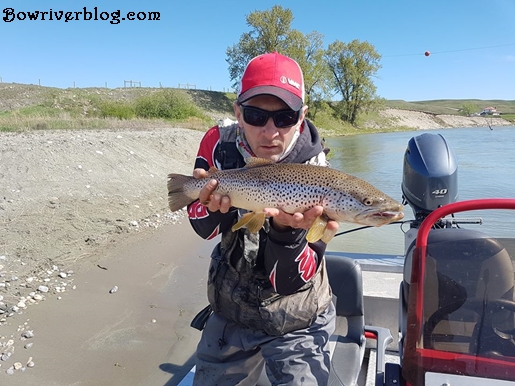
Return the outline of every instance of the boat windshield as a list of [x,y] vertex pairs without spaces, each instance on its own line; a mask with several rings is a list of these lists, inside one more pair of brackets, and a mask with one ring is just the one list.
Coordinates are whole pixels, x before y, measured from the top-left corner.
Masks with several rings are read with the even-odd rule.
[[408,310],[408,327],[403,367],[404,376],[410,384],[427,385],[428,374],[442,373],[494,379],[515,381],[515,319],[514,276],[515,239],[491,237],[478,231],[457,228],[453,229],[432,229],[427,235],[427,244],[417,246],[414,255],[413,271]]

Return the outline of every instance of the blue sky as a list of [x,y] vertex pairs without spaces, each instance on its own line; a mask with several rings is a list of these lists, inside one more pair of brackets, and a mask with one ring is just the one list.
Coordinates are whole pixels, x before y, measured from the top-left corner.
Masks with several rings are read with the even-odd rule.
[[[58,87],[123,87],[125,80],[139,81],[145,87],[176,87],[180,84],[194,84],[198,89],[228,90],[231,85],[226,60],[226,48],[236,43],[242,34],[249,31],[245,18],[250,12],[267,10],[277,4],[292,11],[294,16],[292,27],[306,34],[317,30],[324,35],[325,46],[337,40],[348,42],[354,39],[370,42],[382,57],[375,83],[378,95],[387,99],[401,99],[409,101],[441,99],[494,99],[515,100],[515,1],[511,0],[408,0],[370,0],[308,1],[302,0],[277,2],[265,0],[250,2],[221,0],[213,1],[162,1],[104,0],[100,1],[26,0],[1,0],[0,33],[2,40],[0,75],[2,81]],[[84,7],[93,12],[96,6],[99,13],[120,10],[123,15],[132,12],[158,11],[162,15],[159,21],[121,21],[119,25],[101,21],[14,20],[10,22],[3,21],[14,16],[5,9],[12,8],[16,14],[36,11],[82,11]],[[431,51],[431,56],[424,56],[424,51]]]

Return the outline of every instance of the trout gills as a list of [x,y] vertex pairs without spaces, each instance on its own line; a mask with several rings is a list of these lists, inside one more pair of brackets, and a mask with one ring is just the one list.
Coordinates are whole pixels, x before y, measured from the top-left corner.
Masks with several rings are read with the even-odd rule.
[[265,221],[264,208],[278,208],[288,213],[303,212],[317,205],[324,207],[323,213],[308,231],[307,239],[310,243],[321,239],[326,243],[331,240],[335,232],[328,230],[326,226],[329,219],[339,222],[346,222],[378,227],[404,218],[402,205],[364,180],[328,167],[303,164],[285,164],[259,159],[250,159],[244,168],[225,170],[210,169],[206,178],[199,179],[181,174],[169,174],[167,186],[168,190],[168,201],[171,212],[178,210],[198,199],[200,191],[210,179],[216,179],[218,183],[216,190],[219,194],[229,196],[233,207],[244,209],[250,212],[244,214],[232,228],[233,232],[245,226],[252,233],[259,232]]

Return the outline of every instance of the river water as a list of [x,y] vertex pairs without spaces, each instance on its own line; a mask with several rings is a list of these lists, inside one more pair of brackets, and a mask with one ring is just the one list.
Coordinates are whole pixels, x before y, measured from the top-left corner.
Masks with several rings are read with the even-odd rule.
[[[515,127],[494,127],[493,131],[487,127],[480,128],[468,128],[433,130],[426,132],[442,134],[454,152],[458,163],[458,200],[485,198],[515,198]],[[365,180],[369,182],[395,199],[402,201],[401,183],[404,153],[410,138],[421,134],[426,131],[382,133],[341,137],[326,138],[327,145],[330,149],[330,162],[332,167]],[[403,254],[404,246],[403,230],[409,229],[409,224],[400,225],[395,224],[376,228],[370,228],[335,237],[328,245],[328,250],[364,253]],[[483,225],[465,225],[497,237],[515,237],[515,215],[514,211],[476,211],[457,214],[456,217],[482,219]],[[340,231],[356,228],[356,224],[341,224]],[[405,219],[413,219],[413,214],[410,207],[406,206]]]

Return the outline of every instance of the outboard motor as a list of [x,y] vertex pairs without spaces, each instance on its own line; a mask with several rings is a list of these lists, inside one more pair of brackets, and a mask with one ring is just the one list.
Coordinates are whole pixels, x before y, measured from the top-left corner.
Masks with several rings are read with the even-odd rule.
[[[403,280],[401,284],[399,298],[401,302],[399,318],[400,323],[399,334],[399,344],[402,354],[402,340],[406,332],[406,322],[409,287],[411,280],[412,255],[419,226],[429,213],[441,206],[458,200],[458,167],[456,158],[452,149],[445,139],[441,134],[425,133],[410,139],[404,155],[403,178],[401,187],[403,195],[403,204],[407,204],[412,208],[415,218],[405,236],[405,255]],[[446,227],[444,222],[439,227]]]
[[404,156],[403,179],[401,187],[404,201],[413,209],[416,219],[421,221],[431,212],[441,206],[456,201],[458,197],[457,162],[454,154],[444,137],[440,134],[425,133],[410,139]]

